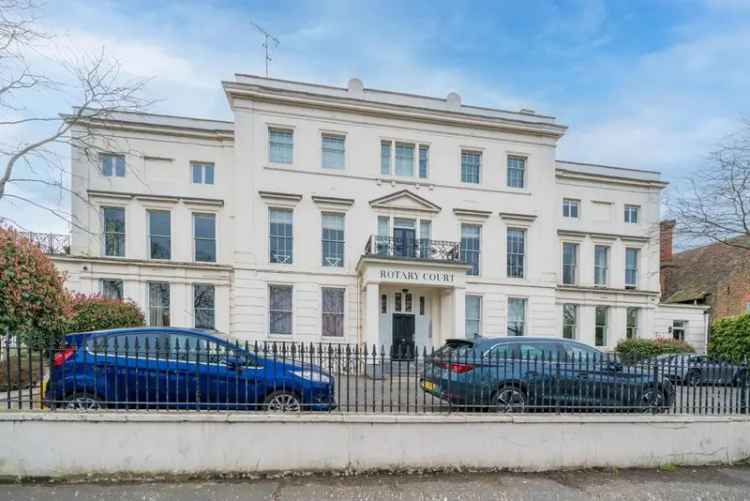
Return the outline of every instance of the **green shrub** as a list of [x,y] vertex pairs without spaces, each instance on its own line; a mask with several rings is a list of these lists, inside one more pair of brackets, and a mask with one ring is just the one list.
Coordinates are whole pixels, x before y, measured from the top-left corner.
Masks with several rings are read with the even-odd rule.
[[654,339],[628,339],[620,341],[617,345],[615,351],[620,355],[622,362],[630,364],[665,353],[691,353],[695,352],[694,348],[686,342],[669,338],[658,338]]
[[0,335],[5,335],[6,332],[35,347],[44,346],[56,341],[64,333],[65,321],[69,312],[69,298],[63,287],[63,278],[51,261],[38,246],[11,229],[0,227]]
[[136,327],[144,325],[144,316],[136,304],[130,301],[126,301],[106,298],[100,295],[87,296],[82,294],[78,294],[72,297],[72,314],[67,324],[66,332],[85,332],[104,329],[127,327]]
[[709,341],[709,355],[716,358],[729,360],[737,362],[742,361],[746,358],[750,358],[750,312],[739,316],[723,318],[713,323],[711,334]]

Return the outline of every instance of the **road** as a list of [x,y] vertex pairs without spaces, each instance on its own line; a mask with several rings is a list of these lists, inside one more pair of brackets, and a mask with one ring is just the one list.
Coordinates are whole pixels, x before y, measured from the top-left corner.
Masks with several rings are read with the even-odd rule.
[[627,500],[680,501],[697,499],[704,500],[750,500],[750,467],[705,467],[701,468],[666,468],[662,470],[626,470],[559,472],[539,474],[502,473],[465,473],[412,475],[308,476],[235,482],[126,483],[115,484],[0,485],[0,501],[70,501],[74,500],[131,501],[267,500],[280,501],[308,501],[329,499],[352,500],[438,500],[442,501],[455,500]]

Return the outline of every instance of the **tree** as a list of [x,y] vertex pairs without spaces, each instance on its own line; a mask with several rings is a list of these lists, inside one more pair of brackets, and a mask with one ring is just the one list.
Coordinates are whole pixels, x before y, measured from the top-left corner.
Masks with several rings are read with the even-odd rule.
[[22,237],[14,230],[0,227],[0,336],[8,333],[36,346],[45,346],[63,334],[70,311],[69,297],[63,287],[63,278],[50,260],[37,245]]
[[[68,174],[54,145],[74,143],[88,153],[100,149],[106,149],[107,138],[99,133],[95,126],[97,122],[119,112],[139,111],[151,104],[141,96],[146,81],[127,81],[123,75],[118,61],[107,56],[103,49],[95,54],[63,54],[54,62],[68,79],[60,82],[32,68],[32,57],[39,45],[46,44],[53,36],[38,29],[39,6],[33,0],[0,0],[0,137],[24,137],[8,144],[0,143],[0,199],[13,199],[49,211],[66,219],[70,216],[21,194],[8,192],[8,187],[14,184],[35,187],[44,185],[75,194],[68,187]],[[32,93],[51,93],[56,96],[70,98],[76,105],[71,114],[60,115],[56,112],[46,114],[29,110],[20,103]],[[76,131],[75,138],[70,133],[74,127]]]
[[144,326],[144,315],[134,302],[123,300],[106,298],[99,295],[88,296],[83,294],[77,294],[72,297],[71,316],[66,327],[66,332],[84,332],[97,330],[130,327]]
[[692,175],[687,190],[677,191],[668,203],[672,217],[677,221],[677,231],[679,236],[695,242],[718,242],[731,246],[750,251],[750,121],[747,121],[739,132],[726,140],[713,152],[709,155],[708,162]]

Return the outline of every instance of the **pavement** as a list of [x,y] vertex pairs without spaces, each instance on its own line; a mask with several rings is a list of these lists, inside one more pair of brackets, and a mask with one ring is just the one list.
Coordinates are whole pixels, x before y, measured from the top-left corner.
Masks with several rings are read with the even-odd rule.
[[437,500],[441,501],[456,500],[671,500],[750,500],[750,467],[665,467],[661,469],[601,470],[554,472],[533,474],[504,472],[481,473],[382,474],[354,476],[295,476],[243,481],[224,481],[82,484],[0,484],[0,501],[65,501],[80,500],[127,501],[270,500],[274,501],[355,500]]

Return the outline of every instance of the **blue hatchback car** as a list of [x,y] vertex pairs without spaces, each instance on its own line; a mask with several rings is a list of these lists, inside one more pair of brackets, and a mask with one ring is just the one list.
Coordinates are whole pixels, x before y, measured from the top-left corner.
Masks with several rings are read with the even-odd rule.
[[65,346],[53,354],[49,377],[45,389],[45,399],[47,407],[76,409],[123,408],[165,409],[172,408],[238,410],[298,411],[302,410],[325,411],[334,409],[334,378],[319,367],[306,362],[302,356],[290,357],[288,353],[256,354],[199,329],[165,328],[130,328],[72,334],[65,337]]

